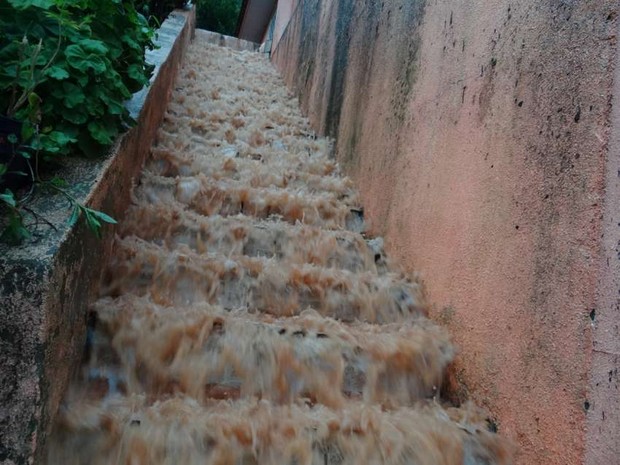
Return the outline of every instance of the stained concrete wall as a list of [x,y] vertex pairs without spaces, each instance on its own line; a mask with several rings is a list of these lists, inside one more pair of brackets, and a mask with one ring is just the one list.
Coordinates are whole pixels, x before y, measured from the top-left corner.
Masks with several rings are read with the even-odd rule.
[[199,41],[205,42],[239,51],[257,51],[259,48],[259,44],[234,37],[202,29],[196,29],[196,36],[201,40]]
[[409,270],[420,272],[427,286],[432,316],[448,326],[461,350],[449,388],[452,398],[471,398],[490,410],[502,434],[514,439],[520,447],[520,465],[613,464],[620,458],[620,397],[618,375],[620,351],[619,251],[620,199],[619,80],[615,79],[618,1],[502,0],[301,0],[290,19],[272,57],[290,87],[298,92],[302,106],[319,132],[336,137],[336,156],[360,188],[373,233],[385,236],[390,254]]
[[237,36],[243,40],[256,43],[260,42],[268,28],[272,15],[276,8],[276,0],[247,0],[243,6],[244,10]]
[[[82,223],[70,228],[67,223],[70,212],[64,197],[40,193],[29,203],[29,207],[40,214],[48,222],[33,226],[33,240],[19,248],[0,245],[0,464],[41,463],[47,435],[68,383],[78,366],[85,346],[88,308],[98,287],[101,267],[110,251],[114,230],[108,226],[103,230],[103,239],[97,239]],[[70,193],[91,207],[102,210],[120,220],[129,203],[132,181],[139,173],[161,123],[178,69],[195,27],[195,11],[176,10],[160,27],[158,41],[160,48],[147,54],[148,60],[157,66],[149,87],[134,96],[127,106],[138,119],[138,125],[121,137],[113,151],[105,160],[73,160],[61,175],[72,185]]]
[[275,49],[285,31],[298,4],[298,0],[279,0],[277,3],[276,14],[274,28],[272,50]]

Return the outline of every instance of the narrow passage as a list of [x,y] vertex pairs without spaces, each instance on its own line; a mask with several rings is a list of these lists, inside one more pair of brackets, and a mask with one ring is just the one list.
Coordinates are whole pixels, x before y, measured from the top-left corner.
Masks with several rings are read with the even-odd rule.
[[329,464],[502,465],[510,462],[507,445],[487,427],[485,417],[472,405],[457,408],[442,406],[439,387],[455,352],[445,331],[425,318],[425,305],[419,284],[391,268],[380,239],[365,237],[361,206],[352,182],[340,174],[328,140],[316,137],[273,67],[263,55],[208,45],[197,31],[158,137],[116,241],[113,261],[107,265],[99,299],[92,310],[87,354],[79,381],[69,390],[50,442],[48,464],[141,464],[322,465]]

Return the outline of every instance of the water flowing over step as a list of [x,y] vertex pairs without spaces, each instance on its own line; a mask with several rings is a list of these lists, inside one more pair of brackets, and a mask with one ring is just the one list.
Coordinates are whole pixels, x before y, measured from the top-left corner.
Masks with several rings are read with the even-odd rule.
[[104,273],[99,300],[92,306],[87,348],[80,376],[68,392],[49,444],[48,464],[364,465],[377,464],[446,465],[503,465],[511,463],[510,447],[487,427],[485,414],[469,403],[459,408],[441,404],[442,379],[455,353],[447,333],[426,318],[424,295],[418,282],[394,270],[385,255],[381,238],[365,238],[362,210],[352,182],[340,174],[328,140],[316,137],[267,59],[256,53],[238,52],[201,42],[199,34],[187,58],[152,155],[136,186],[126,219],[119,227],[113,255]]
[[121,226],[123,236],[134,235],[147,241],[173,249],[186,247],[198,253],[206,253],[211,250],[215,250],[224,255],[243,255],[251,257],[275,257],[283,262],[301,264],[306,263],[325,267],[345,269],[353,272],[372,271],[382,274],[387,272],[383,242],[379,239],[366,240],[358,234],[343,230],[330,230],[299,224],[292,225],[281,221],[263,220],[251,216],[239,215],[224,218],[218,215],[208,216],[199,215],[189,211],[177,209],[170,205],[160,203],[156,205],[131,206],[129,217]]
[[[239,312],[232,312],[206,304],[187,307],[157,305],[149,299],[132,296],[125,296],[115,299],[102,299],[94,306],[104,333],[99,338],[90,369],[92,373],[117,372],[116,387],[123,385],[126,390],[158,396],[172,388],[203,401],[218,391],[245,397],[253,395],[281,402],[306,397],[330,406],[340,406],[345,398],[363,398],[370,401],[404,405],[433,395],[446,365],[453,355],[448,339],[441,329],[422,320],[402,325],[372,325],[361,323],[346,325],[308,310],[296,318],[273,318]],[[118,358],[108,356],[110,346],[118,354]],[[102,359],[113,362],[102,366]]]

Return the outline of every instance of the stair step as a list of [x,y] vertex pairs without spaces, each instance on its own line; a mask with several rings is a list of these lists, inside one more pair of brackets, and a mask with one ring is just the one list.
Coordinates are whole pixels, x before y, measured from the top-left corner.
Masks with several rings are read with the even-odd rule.
[[[333,408],[341,407],[346,397],[360,397],[366,401],[390,406],[409,405],[418,400],[436,395],[441,384],[443,371],[453,358],[453,350],[446,332],[423,318],[415,322],[380,326],[360,323],[349,325],[322,317],[315,312],[306,312],[297,317],[276,319],[231,312],[204,303],[188,307],[169,307],[158,305],[148,298],[126,295],[117,299],[103,298],[94,305],[97,316],[97,330],[112,337],[111,344],[126,375],[124,382],[128,393],[147,393],[155,398],[171,392],[181,392],[203,402],[216,391],[235,397],[255,396],[283,404],[304,396]],[[94,353],[93,366],[99,366],[105,356]],[[110,371],[118,369],[118,363],[112,363]]]
[[[330,175],[339,173],[338,167],[333,159],[331,145],[310,139],[304,141],[299,139],[295,130],[287,130],[269,135],[260,145],[250,140],[250,144],[239,138],[231,142],[227,142],[224,131],[226,123],[210,122],[203,118],[186,118],[189,129],[174,132],[175,128],[160,129],[158,145],[152,149],[153,159],[169,161],[173,165],[200,164],[203,157],[212,157],[225,161],[231,159],[264,164],[282,169],[286,167],[296,167],[302,171],[318,175]],[[255,128],[253,134],[264,133]],[[201,129],[191,129],[192,125]]]
[[353,229],[358,229],[359,210],[344,203],[329,193],[311,193],[302,189],[292,190],[266,187],[254,188],[223,180],[213,181],[202,175],[192,177],[175,179],[144,173],[140,188],[135,191],[135,198],[138,203],[169,203],[177,202],[203,215],[211,216],[215,215],[228,216],[243,214],[263,218],[275,216],[293,224],[298,222],[330,229],[342,229],[351,224]]
[[[164,117],[164,124],[158,133],[158,145],[152,149],[157,159],[157,152],[163,149],[177,154],[197,156],[211,155],[227,158],[236,155],[241,158],[282,165],[288,164],[294,166],[300,163],[322,161],[325,168],[330,168],[327,174],[337,173],[337,166],[332,157],[333,147],[330,140],[313,138],[313,131],[308,127],[297,127],[293,124],[277,124],[289,117],[276,110],[267,110],[260,115],[249,115],[245,108],[238,111],[232,110],[236,114],[232,115],[228,112],[221,112],[211,107],[198,110],[197,114],[183,115],[184,107],[180,104],[174,109],[174,103]],[[228,150],[235,148],[235,153]]]
[[316,174],[296,169],[295,165],[285,163],[279,158],[276,163],[268,163],[261,159],[259,164],[254,160],[239,157],[235,148],[231,148],[230,156],[217,156],[207,155],[191,157],[176,154],[169,151],[159,151],[157,157],[149,164],[147,170],[154,174],[169,177],[190,177],[202,174],[212,181],[229,179],[250,187],[270,187],[300,189],[315,193],[332,193],[339,199],[346,200],[350,204],[358,204],[357,198],[351,179],[322,173]]
[[63,411],[49,451],[49,462],[70,465],[116,463],[137,464],[160,463],[178,464],[295,465],[403,465],[507,465],[511,463],[510,446],[497,435],[487,430],[483,414],[472,409],[443,408],[431,402],[413,407],[387,411],[350,400],[343,409],[333,410],[321,405],[275,405],[265,400],[216,401],[203,405],[187,397],[175,397],[150,404],[143,395],[116,398],[98,406],[83,400],[77,401]]
[[[332,157],[332,146],[330,141],[311,138],[301,138],[302,135],[309,135],[311,131],[292,127],[286,127],[276,131],[263,129],[271,126],[271,122],[251,123],[246,127],[238,130],[237,126],[253,119],[241,115],[234,117],[219,115],[216,110],[200,111],[198,116],[180,116],[170,113],[166,114],[165,119],[169,123],[159,130],[158,144],[153,150],[154,160],[160,159],[159,155],[164,153],[180,155],[187,159],[199,159],[204,156],[217,157],[225,160],[231,158],[258,162],[284,168],[285,166],[306,168],[312,174],[338,174],[338,168]],[[183,126],[179,130],[178,123]]]
[[345,230],[326,230],[311,226],[299,224],[295,225],[281,221],[263,220],[243,215],[224,217],[218,215],[205,216],[164,203],[158,204],[132,205],[120,229],[121,236],[135,235],[145,240],[164,245],[170,249],[186,246],[201,254],[214,251],[230,257],[241,255],[256,257],[276,258],[284,262],[301,264],[306,263],[324,267],[345,269],[354,272],[368,271],[382,274],[387,272],[387,264],[381,243],[376,240],[369,241],[370,245],[359,235]]
[[323,315],[346,321],[360,320],[375,323],[387,323],[412,320],[426,313],[419,284],[405,280],[395,274],[378,275],[371,273],[357,273],[308,265],[286,264],[270,259],[241,256],[234,259],[216,254],[197,254],[187,247],[171,251],[135,237],[128,237],[117,241],[114,261],[108,271],[104,295],[117,296],[125,293],[150,294],[158,303],[184,305],[201,302],[216,303],[227,309],[246,309],[281,316],[293,316],[308,308],[314,309]]
[[[230,86],[215,82],[199,82],[190,75],[197,73],[195,69],[188,69],[180,79],[177,86],[184,88],[182,93],[175,93],[166,113],[162,130],[166,134],[164,138],[175,147],[207,147],[217,140],[261,149],[279,141],[288,149],[294,151],[298,149],[316,151],[326,154],[330,152],[331,141],[324,138],[317,138],[308,121],[299,113],[297,99],[286,97],[286,91],[284,87],[268,94],[263,91],[264,82],[257,86],[238,80],[236,85]],[[272,79],[266,75],[265,80]]]

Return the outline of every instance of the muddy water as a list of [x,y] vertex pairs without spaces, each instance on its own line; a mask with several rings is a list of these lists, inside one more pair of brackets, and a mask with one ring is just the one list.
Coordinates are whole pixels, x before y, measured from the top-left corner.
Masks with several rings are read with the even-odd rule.
[[191,48],[150,160],[134,193],[134,199],[115,244],[115,253],[103,279],[100,298],[94,305],[86,355],[79,380],[69,389],[49,446],[48,464],[152,464],[285,465],[328,464],[503,465],[511,462],[508,444],[487,429],[485,415],[471,404],[456,408],[441,405],[441,380],[455,353],[447,333],[425,318],[425,304],[419,284],[391,268],[379,240],[364,237],[359,201],[351,181],[339,174],[327,140],[316,138],[268,61],[260,55],[201,44],[199,39]]

